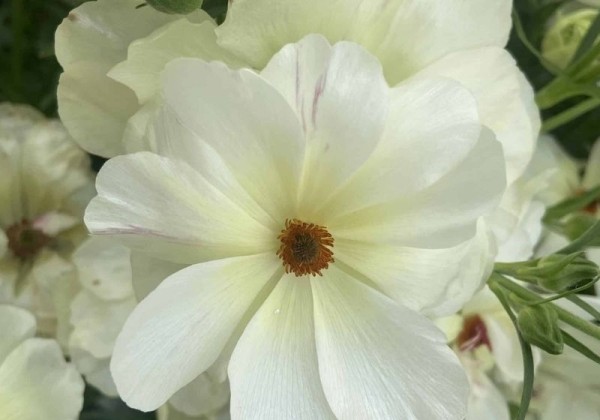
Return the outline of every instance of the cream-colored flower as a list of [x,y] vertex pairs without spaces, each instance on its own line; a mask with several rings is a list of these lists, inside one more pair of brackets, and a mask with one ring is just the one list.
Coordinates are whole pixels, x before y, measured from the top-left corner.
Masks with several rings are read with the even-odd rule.
[[36,330],[35,318],[24,309],[0,304],[0,418],[4,420],[76,420],[83,405],[83,395],[84,385],[83,381],[73,366],[65,362],[59,345],[53,340],[34,337]]
[[9,303],[29,309],[38,318],[38,332],[43,335],[56,336],[61,344],[65,343],[69,332],[68,315],[70,301],[77,289],[76,273],[69,259],[72,251],[85,235],[82,218],[84,207],[93,194],[93,180],[87,155],[73,143],[64,129],[57,121],[46,120],[40,113],[28,107],[0,103],[0,303]]
[[487,242],[464,258],[464,248],[477,232],[477,219],[496,205],[505,187],[504,162],[500,145],[480,123],[474,97],[458,83],[442,79],[417,77],[389,89],[377,60],[356,44],[344,42],[331,47],[323,37],[312,36],[281,50],[259,76],[250,70],[232,71],[222,64],[182,58],[169,64],[162,78],[164,103],[153,123],[152,137],[160,154],[145,152],[113,158],[102,168],[97,181],[98,194],[86,211],[86,223],[92,233],[113,236],[138,251],[189,266],[168,277],[137,306],[118,337],[110,369],[120,394],[127,403],[142,410],[154,410],[203,372],[227,370],[231,388],[231,410],[233,418],[357,418],[385,417],[457,419],[464,417],[468,388],[463,371],[442,335],[423,314],[453,314],[470,296],[449,294],[457,282],[472,292],[482,285],[481,254],[487,255]]
[[[110,239],[101,237],[91,237],[74,252],[73,260],[77,266],[82,289],[72,302],[71,321],[73,328],[69,344],[69,352],[74,363],[90,384],[109,396],[118,396],[117,391],[109,370],[110,361],[118,334],[137,303],[132,286],[132,279],[129,249]],[[176,418],[175,412],[192,417],[207,416],[211,418],[214,414],[227,405],[229,398],[229,388],[226,378],[219,378],[204,374],[175,394],[168,403],[172,406],[168,419]]]
[[145,149],[137,143],[145,132],[149,111],[161,97],[157,96],[161,71],[168,62],[177,57],[195,57],[222,61],[235,68],[243,66],[261,70],[280,48],[311,33],[323,34],[331,43],[346,39],[360,44],[381,60],[388,83],[395,85],[415,74],[443,76],[459,81],[475,94],[483,123],[493,130],[504,149],[509,184],[521,174],[531,158],[540,124],[531,88],[508,53],[504,50],[511,24],[510,14],[512,2],[508,0],[435,1],[431,0],[335,0],[237,0],[230,3],[225,23],[215,31],[216,25],[206,15],[199,13],[185,18],[161,14],[151,10],[135,10],[138,0],[101,0],[76,8],[58,29],[56,40],[57,56],[65,71],[58,89],[59,110],[64,123],[85,149],[106,156],[113,156],[127,151]]

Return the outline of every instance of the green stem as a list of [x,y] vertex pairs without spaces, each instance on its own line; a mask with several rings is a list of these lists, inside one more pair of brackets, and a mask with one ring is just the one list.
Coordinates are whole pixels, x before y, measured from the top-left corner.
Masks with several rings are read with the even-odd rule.
[[600,106],[600,99],[596,98],[590,98],[567,110],[549,119],[544,122],[542,128],[542,132],[548,132],[553,130],[592,110],[599,106]]
[[582,95],[588,95],[589,91],[588,87],[575,84],[569,78],[558,76],[536,93],[535,98],[536,103],[540,109],[547,109],[567,99]]
[[504,309],[510,318],[513,324],[518,337],[522,353],[524,370],[523,377],[523,388],[518,412],[516,416],[516,420],[524,420],[527,414],[530,402],[533,394],[534,376],[534,362],[531,347],[522,336],[518,327],[517,320],[509,304],[503,289],[496,283],[490,282],[489,286],[492,291],[498,298]]
[[[592,323],[582,319],[574,315],[568,311],[552,303],[547,303],[547,305],[551,305],[557,312],[560,320],[592,337],[600,340],[600,328]],[[535,302],[541,299],[539,295],[511,281],[498,273],[493,273],[488,282],[491,288],[493,284],[497,284],[513,293],[517,296],[529,302]]]

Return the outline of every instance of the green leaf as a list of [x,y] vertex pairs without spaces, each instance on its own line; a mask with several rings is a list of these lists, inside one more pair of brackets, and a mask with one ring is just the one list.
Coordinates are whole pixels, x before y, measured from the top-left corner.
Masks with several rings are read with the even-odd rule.
[[[600,322],[600,312],[587,302],[575,294],[570,294],[572,295],[567,296],[567,299],[595,318],[596,321]],[[587,284],[580,288],[586,288],[590,286]],[[599,280],[597,277],[592,284]]]
[[585,345],[563,330],[561,329],[564,342],[567,345],[594,362],[600,364],[600,356],[595,353]]
[[575,197],[567,199],[547,209],[542,221],[547,222],[553,220],[558,220],[572,213],[585,208],[599,199],[600,199],[600,186],[599,186]]
[[600,240],[600,220],[598,220],[593,226],[588,229],[585,233],[565,247],[556,252],[562,254],[569,254],[580,251],[584,250],[592,244],[593,244]]

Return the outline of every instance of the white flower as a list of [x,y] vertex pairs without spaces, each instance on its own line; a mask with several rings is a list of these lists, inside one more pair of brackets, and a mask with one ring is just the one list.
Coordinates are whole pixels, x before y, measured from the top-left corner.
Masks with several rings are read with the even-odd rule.
[[472,293],[482,284],[481,253],[487,254],[487,241],[460,264],[465,243],[476,234],[478,217],[497,204],[505,185],[504,163],[501,147],[480,124],[474,98],[456,82],[430,78],[414,78],[390,90],[377,60],[353,43],[340,43],[332,48],[322,37],[310,36],[300,43],[286,46],[258,76],[250,70],[232,71],[222,64],[184,58],[169,63],[163,77],[164,105],[154,121],[152,134],[161,155],[145,152],[115,158],[106,163],[97,179],[98,194],[86,211],[86,223],[92,233],[117,237],[134,249],[179,264],[191,265],[168,277],[137,306],[118,338],[110,368],[121,397],[131,406],[144,410],[155,409],[204,371],[227,369],[231,387],[232,418],[380,418],[459,419],[465,415],[468,388],[464,372],[439,330],[422,314],[435,314],[446,305],[445,315],[458,310],[470,295],[447,296],[457,281]]
[[82,218],[85,205],[93,193],[93,180],[87,155],[72,142],[63,127],[56,121],[48,121],[38,112],[28,107],[6,104],[0,104],[0,303],[9,303],[29,309],[38,318],[38,330],[45,335],[56,336],[61,344],[65,343],[69,332],[68,313],[70,301],[77,289],[77,281],[74,269],[69,259],[74,248],[85,235]]
[[34,317],[25,310],[7,305],[0,305],[0,385],[0,417],[4,420],[76,420],[83,404],[84,383],[73,366],[65,362],[59,346],[55,341],[49,339],[35,338],[36,325]]
[[[467,373],[471,384],[467,420],[509,420],[508,400],[501,391],[504,387],[514,387],[523,381],[523,365],[521,348],[515,328],[510,318],[496,297],[487,286],[469,301],[459,314],[435,321],[445,332]],[[541,356],[539,349],[533,348],[535,367],[539,363]]]
[[[78,269],[82,289],[72,302],[71,321],[73,328],[69,344],[69,349],[72,360],[88,382],[109,396],[118,396],[117,391],[109,370],[109,365],[118,333],[137,303],[132,286],[132,279],[129,249],[110,239],[101,237],[92,237],[82,244],[73,255],[73,259]],[[192,416],[209,415],[227,405],[229,398],[229,388],[226,380],[218,380],[204,373],[171,398],[169,403],[180,412]],[[169,418],[173,418],[175,410],[171,408]]]
[[73,361],[88,382],[107,395],[116,397],[117,393],[108,368],[116,338],[125,321],[137,303],[131,285],[130,253],[126,247],[103,238],[93,237],[85,241],[73,255],[73,260],[77,267],[82,289],[72,301],[70,319],[73,329],[69,342],[69,352]]
[[101,0],[76,8],[58,28],[56,40],[57,57],[64,69],[58,92],[60,115],[71,133],[86,150],[105,156],[113,156],[128,151],[145,149],[138,144],[145,131],[149,110],[158,100],[160,74],[167,62],[177,57],[195,57],[222,61],[235,68],[243,66],[261,70],[280,48],[311,33],[323,34],[331,43],[343,40],[358,42],[381,60],[388,83],[395,85],[415,74],[444,76],[459,81],[475,94],[483,123],[492,129],[503,146],[507,162],[507,176],[510,184],[523,172],[532,155],[540,123],[531,88],[504,47],[510,31],[512,2],[508,0],[433,1],[385,0],[356,0],[332,1],[310,0],[237,0],[230,3],[225,23],[215,31],[216,24],[202,12],[185,18],[162,14],[151,10],[135,10],[138,0]]

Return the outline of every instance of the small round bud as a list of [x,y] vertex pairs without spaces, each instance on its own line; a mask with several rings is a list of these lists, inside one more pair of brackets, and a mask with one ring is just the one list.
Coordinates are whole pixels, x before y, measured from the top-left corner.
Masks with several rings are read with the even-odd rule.
[[146,0],[146,3],[155,9],[161,12],[171,14],[188,14],[200,8],[203,0]]
[[559,11],[554,22],[545,35],[542,42],[542,56],[549,62],[561,70],[566,68],[569,64],[592,23],[598,14],[598,10],[590,8],[584,8],[570,12],[563,12]]
[[562,354],[564,345],[562,333],[558,325],[558,315],[554,309],[548,305],[543,304],[541,305],[527,306],[520,310],[518,314],[517,321],[518,327],[524,339],[529,343],[551,354]]
[[538,283],[540,286],[553,291],[563,291],[584,281],[590,281],[599,275],[599,268],[595,263],[585,258],[582,254],[578,254],[565,265],[563,264],[570,256],[556,255],[551,255],[542,259],[538,266],[542,269],[548,268],[550,270],[547,275],[539,276]]
[[585,258],[583,251],[567,255],[553,254],[542,258],[535,263],[519,268],[515,271],[514,276],[524,281],[536,284],[548,290],[559,292],[566,290],[570,287],[578,285],[585,281],[590,281],[598,276],[600,271],[597,265],[593,262]]

